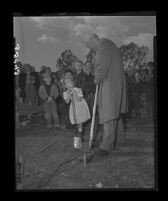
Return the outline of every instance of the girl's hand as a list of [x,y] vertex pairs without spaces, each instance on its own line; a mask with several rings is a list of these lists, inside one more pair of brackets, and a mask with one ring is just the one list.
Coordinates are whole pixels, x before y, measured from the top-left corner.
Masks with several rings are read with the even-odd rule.
[[67,90],[69,98],[72,99],[72,90],[70,89],[68,90]]

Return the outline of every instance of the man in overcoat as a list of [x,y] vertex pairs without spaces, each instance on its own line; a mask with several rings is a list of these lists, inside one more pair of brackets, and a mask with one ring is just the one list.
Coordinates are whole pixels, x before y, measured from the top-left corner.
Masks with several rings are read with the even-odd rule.
[[124,69],[119,49],[111,40],[103,38],[100,39],[96,34],[89,34],[86,39],[86,47],[95,51],[96,52],[95,71],[95,76],[94,81],[96,85],[99,85],[98,100],[97,102],[98,106],[100,120],[100,124],[103,124],[104,131],[102,140],[99,146],[99,148],[95,149],[92,156],[107,156],[111,148],[115,141],[115,139],[118,123],[120,119],[122,113],[125,113],[127,109],[126,98],[126,82],[124,73]]

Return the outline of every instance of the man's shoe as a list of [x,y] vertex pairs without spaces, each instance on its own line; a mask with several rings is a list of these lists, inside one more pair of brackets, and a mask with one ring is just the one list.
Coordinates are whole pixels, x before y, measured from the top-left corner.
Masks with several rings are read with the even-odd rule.
[[86,162],[91,162],[93,160],[98,160],[104,158],[106,158],[109,154],[109,152],[105,150],[98,148],[94,150],[90,153],[86,155]]
[[95,149],[94,154],[95,152],[95,155],[100,157],[104,157],[108,156],[109,152],[106,150],[100,148],[96,148],[98,149]]

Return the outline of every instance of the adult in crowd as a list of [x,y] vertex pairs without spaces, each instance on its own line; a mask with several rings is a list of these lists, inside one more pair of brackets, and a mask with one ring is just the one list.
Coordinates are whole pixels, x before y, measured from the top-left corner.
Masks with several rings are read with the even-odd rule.
[[122,60],[119,49],[111,40],[104,38],[100,38],[95,34],[90,34],[86,39],[86,45],[89,49],[93,49],[96,53],[95,70],[95,77],[94,81],[96,85],[99,85],[98,100],[98,105],[100,120],[100,124],[103,124],[104,131],[103,135],[102,140],[98,148],[97,148],[87,157],[88,161],[96,157],[103,157],[108,156],[112,145],[114,145],[117,138],[117,132],[118,122],[120,118],[121,114],[126,112],[126,84],[123,65]]
[[151,68],[147,68],[149,69],[146,69],[145,74],[144,84],[144,88],[146,99],[146,104],[147,108],[146,106],[147,114],[150,118],[151,117],[154,115],[154,79],[153,72]]
[[21,67],[21,69],[18,80],[19,84],[20,92],[20,96],[22,99],[22,104],[25,100],[26,96],[25,90],[26,84],[27,74],[25,70],[25,68],[28,66],[26,65],[25,65]]
[[[56,100],[59,95],[59,94],[58,90],[56,86],[53,82],[50,74],[46,72],[43,76],[43,81],[44,81],[42,85],[40,86],[39,91],[39,95],[42,100],[43,100],[43,104],[44,108],[45,116],[47,124],[47,128],[51,128],[53,125],[54,122],[54,128],[58,128],[60,125],[59,118],[57,112],[57,107]],[[53,119],[53,123],[52,121]]]
[[[34,87],[38,97],[38,101],[39,99],[38,90],[39,90],[40,84],[40,78],[38,72],[33,71],[29,73],[31,74],[30,75],[34,77]],[[39,104],[39,100],[38,102],[37,104]]]
[[141,79],[140,72],[136,71],[131,78],[130,86],[131,90],[132,102],[131,110],[131,114],[138,116],[136,117],[140,116],[141,100],[141,96],[144,91],[143,84],[142,80]]

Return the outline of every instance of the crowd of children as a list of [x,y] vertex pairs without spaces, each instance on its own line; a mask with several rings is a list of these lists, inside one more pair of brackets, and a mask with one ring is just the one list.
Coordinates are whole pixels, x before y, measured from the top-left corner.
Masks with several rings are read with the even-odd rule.
[[[92,71],[93,73],[93,66],[89,63],[84,64],[80,61],[76,61],[73,70],[69,70],[60,75],[59,72],[52,72],[51,68],[43,66],[41,69],[40,73],[34,72],[30,67],[30,65],[26,64],[17,79],[16,92],[17,98],[17,102],[30,106],[43,105],[46,121],[46,125],[48,129],[52,127],[56,128],[60,127],[65,128],[70,128],[74,123],[74,114],[76,117],[76,122],[80,128],[79,130],[82,129],[82,123],[90,119],[90,113],[91,115],[94,100],[95,86]],[[74,96],[74,101],[72,101],[72,96],[67,96],[70,94],[70,90]],[[71,106],[75,104],[76,113],[73,113],[73,108],[75,108]],[[82,113],[77,110],[81,109]]]

